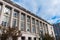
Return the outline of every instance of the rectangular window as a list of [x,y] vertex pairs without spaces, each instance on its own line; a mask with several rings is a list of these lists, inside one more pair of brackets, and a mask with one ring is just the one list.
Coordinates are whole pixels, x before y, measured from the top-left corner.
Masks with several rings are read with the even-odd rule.
[[36,19],[32,18],[32,24],[35,24],[35,20]]
[[31,40],[31,37],[28,37],[28,40]]
[[24,21],[25,21],[25,14],[21,14],[21,20]]
[[25,29],[25,23],[23,22],[21,22],[21,31],[24,31]]
[[36,38],[33,39],[36,40]]
[[30,31],[30,24],[27,23],[27,31],[31,32]]
[[11,8],[5,7],[4,12],[4,14],[9,15],[10,15],[11,10],[9,9]]
[[9,17],[4,15],[4,17],[2,21],[2,26],[8,26],[9,24]]
[[15,11],[14,12],[13,16],[17,18],[18,18],[19,13]]
[[25,40],[25,37],[21,37],[21,40]]
[[30,20],[30,16],[27,16],[27,22],[29,22],[30,24],[31,18]]
[[37,33],[39,33],[39,23],[37,19],[36,21]]
[[32,32],[35,33],[36,33],[36,30],[35,25],[32,25]]
[[25,23],[25,14],[21,13],[21,30],[24,31],[25,31],[25,26],[26,28]]
[[30,31],[30,26],[31,28],[30,24],[31,26],[30,22],[31,22],[30,16],[27,16],[27,31],[31,32]]
[[13,27],[16,27],[17,25],[17,19],[13,19]]

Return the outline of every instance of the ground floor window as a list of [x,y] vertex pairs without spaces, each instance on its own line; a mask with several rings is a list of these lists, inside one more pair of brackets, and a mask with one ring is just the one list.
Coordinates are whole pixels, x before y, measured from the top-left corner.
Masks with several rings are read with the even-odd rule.
[[31,40],[31,37],[28,37],[28,40]]
[[25,37],[21,37],[21,40],[25,40]]
[[33,39],[36,40],[36,38]]

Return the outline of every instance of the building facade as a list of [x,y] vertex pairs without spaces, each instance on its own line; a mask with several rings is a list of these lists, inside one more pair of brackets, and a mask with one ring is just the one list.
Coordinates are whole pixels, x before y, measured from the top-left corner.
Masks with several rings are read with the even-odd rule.
[[56,38],[56,40],[60,40],[60,23],[55,23],[57,24],[53,24],[55,34]]
[[18,5],[9,0],[0,0],[0,25],[2,25],[4,27],[10,27],[8,26],[13,27],[18,27],[19,30],[21,30],[22,36],[17,39],[20,40],[40,40],[41,36],[39,35],[42,34],[44,35],[45,33],[49,33],[50,35],[55,37],[53,26],[49,23],[41,18],[35,15],[29,11]]

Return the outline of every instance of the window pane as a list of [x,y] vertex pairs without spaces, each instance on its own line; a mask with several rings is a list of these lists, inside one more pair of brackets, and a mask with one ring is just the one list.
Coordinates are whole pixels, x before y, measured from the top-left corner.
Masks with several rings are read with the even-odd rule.
[[25,15],[23,14],[21,14],[21,20],[25,21]]
[[3,21],[2,19],[2,24],[3,26],[7,26],[9,23],[9,17],[8,16],[4,16]]
[[25,25],[25,23],[23,22],[21,22],[21,30],[24,31]]
[[35,33],[36,32],[35,25],[32,25],[32,32]]
[[10,15],[10,9],[6,7],[5,6],[4,12],[5,14]]
[[17,20],[15,19],[13,19],[13,27],[16,27],[17,23]]
[[39,26],[39,22],[37,21],[36,20],[36,25]]
[[36,19],[32,18],[32,24],[35,24],[35,20]]
[[13,16],[15,17],[19,17],[18,16],[19,13],[14,11],[14,12]]
[[30,18],[31,17],[27,16],[27,22],[30,22]]
[[27,31],[30,31],[30,24],[27,23]]

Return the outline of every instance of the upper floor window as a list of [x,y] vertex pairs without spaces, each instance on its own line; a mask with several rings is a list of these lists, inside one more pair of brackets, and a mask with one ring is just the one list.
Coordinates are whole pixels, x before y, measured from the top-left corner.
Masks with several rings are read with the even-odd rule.
[[4,13],[5,14],[10,15],[10,11],[11,12],[10,8],[6,7],[5,6]]
[[22,13],[21,16],[21,20],[24,21],[25,21],[25,14]]
[[35,20],[36,19],[32,18],[32,24],[35,24]]
[[30,16],[27,16],[27,22],[30,22]]
[[16,17],[20,16],[18,15],[20,14],[16,11],[15,10],[13,16]]
[[17,25],[17,19],[13,19],[13,27],[16,27]]
[[35,25],[32,25],[32,32],[35,33],[36,33],[36,30]]
[[25,29],[25,23],[23,22],[21,22],[21,31],[24,31]]
[[8,16],[4,16],[3,20],[2,21],[2,26],[8,26],[9,22],[9,17]]
[[36,25],[39,26],[39,23],[36,19]]
[[30,31],[30,24],[27,24],[27,31],[31,32]]
[[42,22],[40,22],[40,26],[42,27]]

